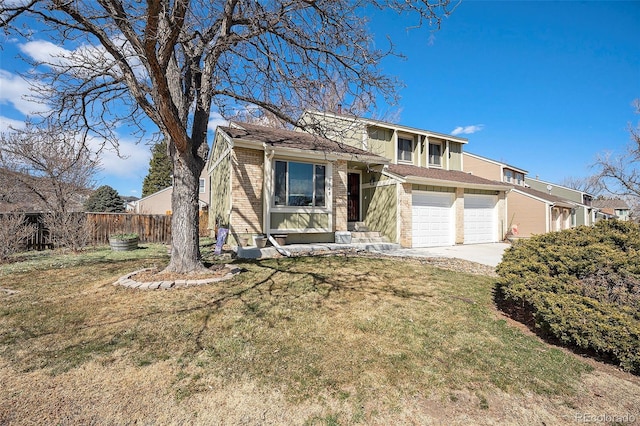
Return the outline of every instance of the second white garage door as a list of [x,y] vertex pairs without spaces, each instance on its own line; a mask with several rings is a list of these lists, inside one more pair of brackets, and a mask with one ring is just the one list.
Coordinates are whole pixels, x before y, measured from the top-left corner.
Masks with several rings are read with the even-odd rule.
[[412,195],[412,247],[427,247],[446,246],[453,245],[455,240],[454,225],[454,212],[453,207],[454,197],[454,193],[421,192],[415,190]]
[[493,195],[465,194],[464,199],[464,244],[488,243],[497,241],[496,210],[497,197]]

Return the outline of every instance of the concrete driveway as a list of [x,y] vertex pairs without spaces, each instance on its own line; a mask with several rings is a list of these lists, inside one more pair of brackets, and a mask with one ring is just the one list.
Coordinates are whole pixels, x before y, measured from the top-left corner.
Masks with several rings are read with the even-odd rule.
[[419,248],[407,249],[400,248],[395,250],[385,251],[385,254],[398,256],[415,257],[442,257],[457,258],[495,267],[500,263],[504,252],[511,245],[504,243],[492,243],[488,244],[475,244],[440,247]]

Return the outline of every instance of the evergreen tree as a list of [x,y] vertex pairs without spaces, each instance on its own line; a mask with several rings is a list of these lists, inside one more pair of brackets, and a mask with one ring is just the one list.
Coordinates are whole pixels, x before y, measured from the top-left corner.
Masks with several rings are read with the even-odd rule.
[[142,198],[159,191],[172,185],[172,181],[171,177],[172,173],[172,161],[167,152],[167,148],[166,139],[152,146],[152,157],[149,163],[149,170],[148,175],[144,178],[142,190]]
[[105,185],[98,188],[87,200],[84,205],[86,212],[124,212],[124,200],[118,195],[117,191],[108,185]]

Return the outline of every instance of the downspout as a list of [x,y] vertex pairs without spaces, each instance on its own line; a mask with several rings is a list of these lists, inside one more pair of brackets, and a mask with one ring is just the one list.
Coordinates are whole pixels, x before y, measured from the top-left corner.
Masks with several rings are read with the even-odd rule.
[[271,197],[272,191],[271,182],[273,181],[272,176],[272,162],[275,152],[273,149],[268,149],[266,144],[263,144],[264,150],[264,171],[263,194],[264,192],[263,201],[263,221],[268,241],[270,241],[274,248],[282,255],[287,257],[291,257],[291,253],[278,244],[271,234],[270,231],[270,219]]

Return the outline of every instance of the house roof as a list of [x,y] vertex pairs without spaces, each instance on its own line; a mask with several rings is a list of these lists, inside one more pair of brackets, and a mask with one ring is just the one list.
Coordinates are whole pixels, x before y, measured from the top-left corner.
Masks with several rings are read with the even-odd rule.
[[[482,178],[466,172],[449,170],[445,170],[437,168],[427,168],[409,165],[395,164],[388,165],[388,171],[404,178],[416,178],[437,181],[449,182],[463,184],[460,186],[490,187],[497,190],[506,190],[512,187],[500,182]],[[439,183],[434,182],[435,186]]]
[[370,160],[385,164],[389,161],[385,158],[371,153],[367,151],[312,134],[300,131],[295,131],[275,128],[245,123],[234,123],[231,127],[220,126],[219,128],[232,138],[268,145],[275,148],[280,148],[338,154],[365,157]]
[[511,169],[524,174],[528,174],[528,171],[524,169],[496,160],[466,151],[462,155],[467,155],[473,157],[499,165],[500,165],[506,168]]
[[440,139],[448,140],[464,144],[468,143],[469,139],[453,135],[407,126],[392,123],[379,120],[340,113],[325,112],[321,111],[307,110],[304,114],[328,117],[355,122],[359,122],[370,125],[387,128],[410,133],[415,133]]
[[626,210],[630,208],[625,201],[620,199],[596,199],[592,200],[592,206],[603,209],[611,209]]
[[513,190],[515,190],[523,193],[550,203],[551,204],[566,207],[573,207],[578,204],[576,203],[557,196],[530,188],[531,187],[512,186]]

